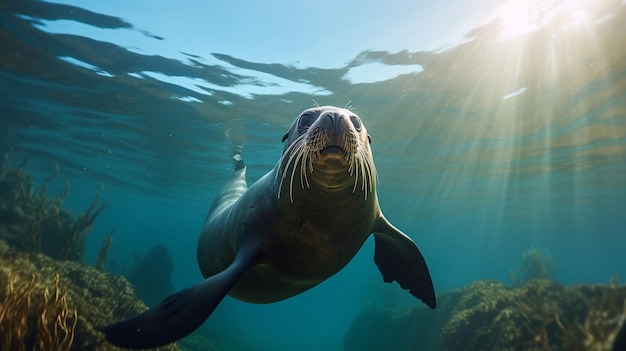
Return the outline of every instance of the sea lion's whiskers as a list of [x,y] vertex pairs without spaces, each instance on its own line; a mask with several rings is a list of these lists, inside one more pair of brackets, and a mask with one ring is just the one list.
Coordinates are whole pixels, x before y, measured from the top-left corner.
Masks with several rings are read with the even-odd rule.
[[[314,167],[315,159],[319,157],[320,151],[324,149],[328,143],[329,139],[325,131],[318,128],[309,132],[305,142],[303,143],[307,146],[302,146],[309,150],[308,151],[307,154],[302,163],[300,171],[301,173],[301,178],[304,178],[307,187],[310,188],[310,185],[308,181],[307,168],[310,173],[314,173]],[[304,188],[304,183],[302,183],[302,188]]]
[[358,164],[358,168],[362,176],[361,191],[363,191],[365,200],[367,200],[368,193],[367,189],[368,179],[366,171],[366,161],[365,163],[362,159],[360,154],[357,158]]
[[357,187],[359,178],[359,160],[355,151],[351,151],[350,164],[350,176],[354,176],[354,185],[352,191],[353,193],[356,192]]
[[345,153],[345,158],[349,163],[348,171],[352,177],[355,167],[355,156],[358,143],[356,137],[352,131],[351,131],[345,135],[343,141]]
[[307,145],[310,153],[312,157],[311,156],[310,164],[308,165],[310,170],[312,171],[313,165],[312,166],[314,156],[316,157],[319,152],[320,138],[320,134],[321,134],[318,129],[311,131],[307,139]]
[[311,174],[315,168],[313,167],[315,158],[318,158],[320,155],[321,150],[322,150],[328,146],[329,138],[325,130],[317,128],[310,133],[309,141],[308,141],[311,158],[310,157],[309,167]]
[[[304,190],[305,187],[305,183],[307,188],[311,188],[310,187],[306,170],[307,170],[307,164],[311,163],[311,168],[312,170],[311,152],[305,150],[305,147],[303,147],[302,150],[303,157],[301,162],[300,163],[300,180],[301,186]],[[294,168],[294,173],[295,171],[295,166]]]
[[356,192],[356,187],[359,182],[359,173],[357,172],[350,172],[350,176],[354,175],[354,186],[352,187],[352,191],[353,193]]
[[308,179],[308,172],[313,173],[315,160],[319,155],[320,151],[325,148],[330,138],[323,129],[314,129],[306,132],[299,137],[289,146],[285,150],[280,160],[280,164],[283,165],[278,193],[278,198],[280,198],[283,184],[287,179],[290,166],[291,168],[291,174],[289,177],[289,191],[291,203],[293,201],[293,184],[297,172],[299,173],[301,188],[310,188],[310,183]]
[[[298,144],[298,140],[291,145],[287,148],[280,159],[280,164],[282,165],[283,169],[281,175],[280,185],[282,185],[282,181],[286,178],[286,173],[290,163],[291,163],[293,156],[294,158],[294,153],[293,151],[296,147]],[[278,178],[278,173],[277,171],[276,178]],[[287,159],[286,163],[284,160]],[[279,192],[279,197],[280,195],[280,190]],[[288,156],[287,158],[285,157]]]
[[[344,148],[344,158],[346,161],[350,161],[350,159],[353,154],[354,145],[353,140],[351,137],[352,133],[349,133],[344,136],[343,144]],[[353,165],[351,164],[353,163],[349,162],[349,166]],[[351,172],[349,167],[349,172]]]
[[[285,149],[282,155],[279,160],[279,163],[282,165],[286,158],[290,157],[294,148],[295,148],[304,136],[300,136],[300,137]],[[285,179],[285,169],[283,169],[283,173],[281,175],[281,179]],[[276,180],[278,177],[278,172],[275,177]],[[286,164],[284,167],[286,168]]]
[[346,151],[346,159],[349,163],[348,168],[349,175],[354,177],[354,183],[352,191],[353,193],[357,191],[359,180],[362,182],[361,189],[364,193],[365,200],[367,200],[368,192],[371,192],[373,188],[371,185],[371,174],[370,161],[368,155],[360,145],[357,135],[352,131],[345,135],[344,142],[344,147]]
[[[301,168],[304,163],[303,159],[306,158],[307,153],[306,148],[304,145],[306,143],[302,143],[300,147],[294,151],[295,157],[293,158],[290,157],[290,160],[293,159],[293,164],[289,187],[290,199],[293,203],[293,182],[295,175],[296,171],[296,167],[299,163]],[[301,183],[303,188],[304,188],[302,177],[302,172],[300,172]],[[306,178],[306,173],[305,176]],[[308,184],[308,179],[307,182]]]
[[377,173],[373,160],[369,155],[371,154],[362,149],[361,152],[366,163],[367,169],[367,173],[369,181],[369,192],[373,192],[375,184],[378,180]]
[[[303,134],[287,147],[281,158],[282,170],[278,193],[279,199],[285,182],[289,179],[289,199],[293,202],[294,183],[298,172],[301,188],[311,188],[307,173],[313,173],[315,168],[315,160],[320,157],[320,152],[329,146],[330,139],[325,129],[314,127]],[[344,135],[340,146],[344,151],[343,157],[348,163],[347,171],[354,180],[352,192],[361,191],[364,195],[364,199],[367,200],[370,192],[374,191],[374,183],[377,179],[375,167],[369,153],[362,145],[356,132],[350,131]]]
[[[277,196],[280,198],[280,196],[283,184],[287,177],[287,172],[290,166],[294,161],[302,151],[303,147],[306,143],[304,134],[297,139],[291,145],[287,147],[280,159],[281,166],[284,163],[282,172]],[[290,198],[292,199],[292,189],[290,186]],[[277,172],[276,177],[277,179],[279,171]],[[293,179],[293,173],[291,178]],[[285,158],[287,159],[285,163]]]
[[368,197],[368,193],[373,191],[374,187],[373,183],[376,178],[376,171],[373,164],[373,160],[369,157],[369,153],[361,146],[356,143],[349,143],[347,148],[348,159],[349,163],[348,170],[350,176],[354,176],[353,192],[356,192],[359,180],[361,180],[361,190],[364,193],[365,201]]
[[[364,193],[365,198],[367,201],[368,191],[368,185],[371,180],[372,179],[368,177],[368,166],[367,162],[366,162],[360,158],[360,165],[363,181],[362,179],[362,184],[361,189]],[[370,185],[369,190],[371,190],[371,186]]]

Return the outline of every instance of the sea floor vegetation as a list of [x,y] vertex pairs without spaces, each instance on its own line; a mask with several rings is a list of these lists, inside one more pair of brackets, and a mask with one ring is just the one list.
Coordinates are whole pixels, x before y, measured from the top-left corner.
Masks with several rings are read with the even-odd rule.
[[[67,261],[56,261],[43,254],[26,253],[13,249],[4,241],[0,240],[0,331],[0,350],[39,350],[43,351],[62,350],[120,350],[108,343],[96,328],[141,312],[146,309],[145,304],[135,296],[132,287],[124,278],[105,273],[77,262]],[[177,345],[173,344],[160,348],[160,350],[181,350]]]
[[354,321],[344,339],[344,350],[376,350],[383,346],[396,350],[518,350],[617,351],[626,349],[626,286],[618,284],[615,279],[607,284],[581,284],[573,286],[565,286],[552,280],[534,279],[521,286],[510,288],[497,281],[477,281],[461,289],[442,294],[438,299],[439,304],[436,310],[430,310],[420,306],[405,310],[374,310],[366,311]]
[[[62,206],[69,193],[69,184],[56,196],[48,195],[48,184],[58,175],[58,171],[46,178],[38,189],[25,169],[26,161],[17,167],[11,166],[7,156],[0,166],[0,350],[22,351],[111,350],[121,350],[108,343],[96,328],[121,320],[147,310],[145,304],[134,295],[133,289],[126,279],[103,272],[108,250],[112,242],[112,231],[106,238],[98,259],[97,268],[84,265],[84,248],[86,239],[93,228],[95,219],[106,206],[107,202],[101,203],[98,193],[86,211],[77,215]],[[181,350],[176,344],[161,347],[159,350]]]

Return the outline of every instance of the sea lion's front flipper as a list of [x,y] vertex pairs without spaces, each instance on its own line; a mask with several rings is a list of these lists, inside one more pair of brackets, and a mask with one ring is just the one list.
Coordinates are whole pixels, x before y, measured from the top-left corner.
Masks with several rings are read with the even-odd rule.
[[237,281],[256,261],[256,249],[245,250],[241,249],[230,266],[221,272],[207,278],[201,282],[168,297],[159,304],[151,308],[145,312],[129,319],[99,329],[110,343],[127,349],[145,349],[158,347],[175,341],[191,333],[205,321]]
[[403,289],[407,289],[413,295],[421,300],[431,308],[436,308],[436,299],[432,282],[426,262],[418,248],[412,240],[390,223],[381,215],[376,224],[374,235],[375,239],[375,262],[383,276],[383,280],[388,283],[393,281],[397,281]]

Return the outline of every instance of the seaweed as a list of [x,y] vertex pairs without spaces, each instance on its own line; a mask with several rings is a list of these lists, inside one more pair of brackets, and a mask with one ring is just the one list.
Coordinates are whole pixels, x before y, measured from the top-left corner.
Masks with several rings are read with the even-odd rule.
[[522,254],[522,267],[518,270],[509,270],[509,279],[511,280],[513,287],[519,287],[534,279],[541,279],[554,280],[555,274],[555,265],[552,257],[547,251],[540,251],[532,247]]
[[[107,201],[101,201],[99,191],[84,213],[76,215],[62,206],[70,191],[68,181],[56,196],[49,195],[48,186],[59,175],[59,167],[36,189],[32,177],[25,171],[26,159],[17,167],[12,167],[6,155],[0,167],[0,350],[26,350],[30,351],[67,350],[116,350],[96,328],[145,311],[146,307],[134,294],[131,286],[125,279],[102,272],[111,246],[114,230],[106,236],[96,262],[97,269],[84,265],[84,248],[86,239],[92,230],[95,220],[107,205]],[[176,344],[164,346],[159,350],[181,350]]]
[[619,332],[624,330],[626,321],[626,295],[619,285],[617,277],[613,277],[609,282],[604,290],[599,294],[590,298],[589,303],[589,309],[584,324],[577,325],[581,333],[585,350],[608,350],[616,341]]
[[100,249],[98,254],[96,263],[95,268],[101,271],[105,271],[105,265],[107,260],[110,247],[113,241],[113,235],[116,229],[114,229],[105,236],[103,243]]
[[54,285],[49,290],[47,286],[43,288],[43,293],[40,300],[34,298],[33,293],[35,289],[37,279],[34,274],[28,284],[19,283],[17,274],[10,272],[8,279],[8,288],[0,307],[0,328],[3,332],[0,336],[0,350],[18,350],[33,349],[34,344],[42,351],[50,350],[69,351],[74,339],[74,332],[78,319],[77,310],[69,308],[67,302],[67,288],[59,286],[59,274],[55,275]]
[[4,159],[0,167],[0,238],[19,250],[26,252],[43,253],[56,260],[71,260],[80,262],[84,260],[85,241],[93,229],[95,219],[107,207],[108,199],[100,202],[100,191],[98,191],[88,208],[82,213],[76,216],[69,210],[62,207],[70,192],[69,182],[65,181],[63,189],[55,196],[49,196],[48,191],[49,183],[59,175],[59,167],[56,163],[55,172],[46,178],[39,188],[35,189],[33,180],[25,169],[27,158],[17,167],[12,166],[7,154]]
[[[97,328],[142,312],[148,308],[134,295],[132,287],[123,277],[115,276],[74,261],[56,261],[45,255],[18,251],[0,239],[0,311],[6,310],[0,324],[0,350],[17,350],[40,351],[65,350],[71,339],[71,350],[94,351],[118,351],[119,349],[106,341],[103,335]],[[172,351],[181,350],[175,343],[154,350]],[[73,340],[70,334],[63,331],[73,330]],[[63,322],[56,326],[51,320]],[[53,306],[64,306],[68,306],[58,310]],[[9,337],[11,340],[9,346],[5,346]],[[48,332],[43,331],[42,322]],[[48,312],[42,315],[42,309]]]

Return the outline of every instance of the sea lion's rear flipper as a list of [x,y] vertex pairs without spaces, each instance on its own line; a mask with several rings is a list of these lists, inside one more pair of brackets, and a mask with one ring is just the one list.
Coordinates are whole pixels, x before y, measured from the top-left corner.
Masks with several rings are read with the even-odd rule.
[[432,282],[426,262],[418,248],[412,240],[390,223],[381,215],[376,224],[374,235],[375,239],[375,262],[382,274],[385,282],[389,283],[393,281],[397,281],[403,289],[407,289],[413,295],[421,300],[431,308],[436,308],[436,299]]
[[189,334],[201,325],[209,316],[242,275],[255,263],[256,251],[252,250],[240,250],[235,259],[228,268],[189,288],[183,290],[168,297],[159,304],[151,308],[145,312],[129,319],[98,329],[104,333],[107,340],[114,345],[130,349],[145,349],[158,347],[175,341]]

